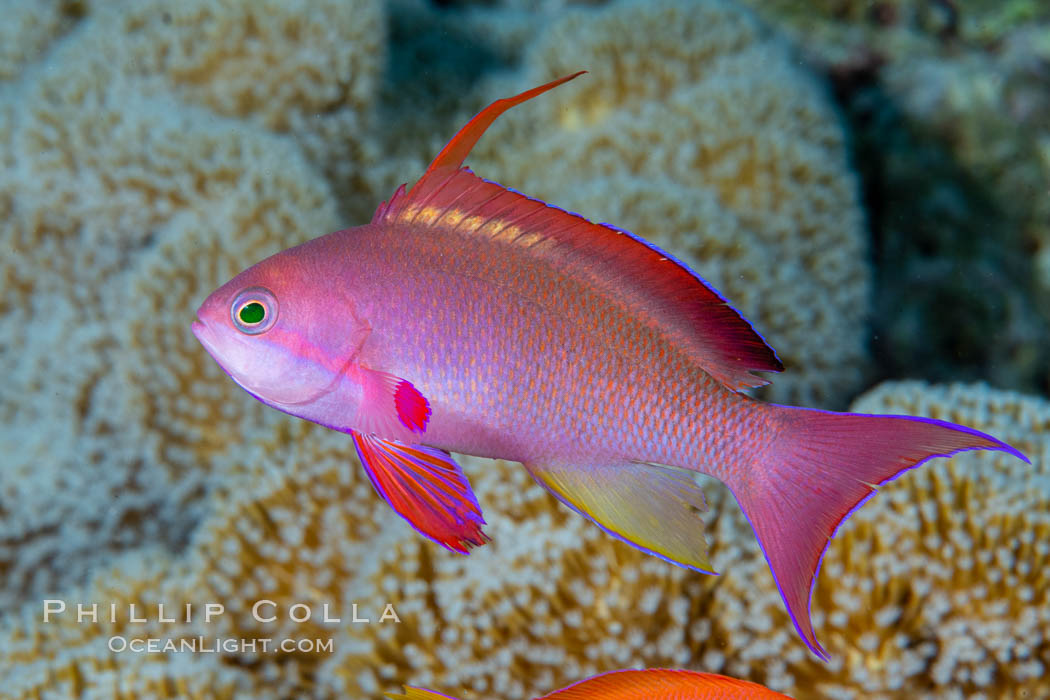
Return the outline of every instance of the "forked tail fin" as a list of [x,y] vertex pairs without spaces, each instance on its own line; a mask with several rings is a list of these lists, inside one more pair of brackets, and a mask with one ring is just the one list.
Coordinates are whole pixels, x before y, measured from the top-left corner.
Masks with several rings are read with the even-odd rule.
[[933,457],[945,457],[967,450],[1001,450],[1028,461],[1019,451],[988,435],[972,429],[938,420],[905,416],[883,416],[829,412],[767,404],[768,409],[777,411],[781,430],[769,448],[746,472],[746,477],[731,478],[727,481],[756,535],[793,622],[811,650],[826,661],[829,656],[816,640],[810,617],[809,604],[823,554],[839,525],[876,491],[876,487]]

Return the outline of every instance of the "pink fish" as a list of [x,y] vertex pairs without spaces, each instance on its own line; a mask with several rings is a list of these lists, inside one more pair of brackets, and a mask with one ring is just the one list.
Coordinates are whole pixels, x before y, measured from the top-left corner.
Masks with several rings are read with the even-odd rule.
[[578,73],[489,105],[457,134],[409,191],[403,184],[366,225],[332,233],[270,257],[236,276],[202,303],[192,332],[239,386],[274,408],[349,434],[379,495],[422,534],[459,553],[486,542],[480,506],[449,451],[518,461],[554,496],[620,540],[679,565],[711,574],[701,516],[706,506],[693,472],[709,473],[729,486],[755,532],[795,626],[811,650],[827,659],[812,630],[808,605],[823,553],[840,523],[886,482],[929,459],[974,449],[1001,450],[1025,459],[1020,452],[989,435],[948,422],[914,417],[847,414],[762,403],[743,392],[768,382],[754,371],[781,372],[780,359],[743,317],[697,275],[667,253],[622,229],[594,223],[476,176],[461,164],[484,131],[503,111],[575,77]]
[[[544,700],[792,700],[787,696],[757,684],[716,674],[681,670],[650,669],[614,671],[583,680],[537,699]],[[386,693],[387,697],[397,700],[456,700],[447,696],[428,690],[406,686],[404,694]]]

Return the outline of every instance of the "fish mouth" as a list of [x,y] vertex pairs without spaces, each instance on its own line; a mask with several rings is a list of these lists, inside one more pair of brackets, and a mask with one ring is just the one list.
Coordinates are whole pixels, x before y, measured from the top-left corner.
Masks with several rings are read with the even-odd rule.
[[190,328],[192,333],[208,352],[214,357],[213,346],[211,335],[211,330],[207,324],[198,317],[198,318],[191,323]]

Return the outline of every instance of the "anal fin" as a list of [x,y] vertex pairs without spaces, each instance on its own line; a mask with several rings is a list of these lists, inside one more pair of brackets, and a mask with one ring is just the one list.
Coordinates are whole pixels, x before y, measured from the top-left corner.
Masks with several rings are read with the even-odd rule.
[[641,463],[625,462],[615,464],[581,467],[553,464],[525,464],[535,479],[563,503],[592,520],[608,533],[637,548],[678,565],[706,573],[713,573],[708,557],[700,514],[706,512],[706,503],[700,488],[690,471]]
[[446,452],[421,445],[409,445],[350,430],[360,460],[378,493],[407,521],[420,533],[451,550],[466,554],[470,547],[483,545],[489,538],[480,530],[484,522],[480,508],[469,484],[461,469]]

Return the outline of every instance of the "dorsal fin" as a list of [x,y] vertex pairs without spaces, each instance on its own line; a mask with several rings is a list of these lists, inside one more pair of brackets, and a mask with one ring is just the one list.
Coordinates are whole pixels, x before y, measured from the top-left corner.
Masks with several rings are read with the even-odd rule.
[[409,192],[403,186],[376,210],[373,223],[410,225],[417,229],[436,227],[496,243],[524,247],[555,268],[600,286],[616,285],[615,293],[656,319],[686,345],[706,372],[735,391],[769,383],[752,371],[782,371],[783,367],[776,355],[749,323],[701,278],[669,254],[629,232],[608,225],[595,223],[476,176],[461,164],[483,132],[499,115],[513,106],[578,76],[579,72],[507,99],[498,100],[477,115],[451,140]]

